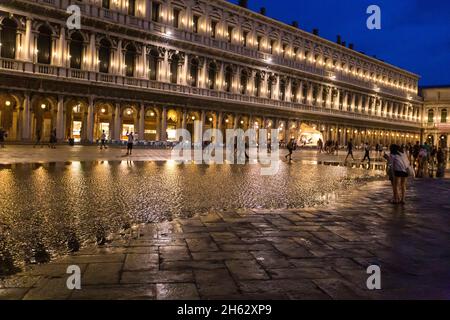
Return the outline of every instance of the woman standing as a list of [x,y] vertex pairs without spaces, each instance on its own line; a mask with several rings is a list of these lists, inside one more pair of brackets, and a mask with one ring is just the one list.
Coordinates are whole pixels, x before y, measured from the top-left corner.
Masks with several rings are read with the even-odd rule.
[[410,164],[407,156],[403,149],[399,146],[394,144],[390,148],[390,155],[389,159],[390,165],[392,172],[391,172],[393,179],[393,193],[394,197],[392,203],[397,204],[405,204],[406,191],[407,183],[407,178],[414,175],[414,171]]

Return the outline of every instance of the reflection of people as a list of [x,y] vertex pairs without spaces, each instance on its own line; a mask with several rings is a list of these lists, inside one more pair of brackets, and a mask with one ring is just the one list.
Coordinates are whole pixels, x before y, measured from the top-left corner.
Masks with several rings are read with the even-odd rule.
[[292,156],[294,148],[295,140],[293,137],[289,142],[287,146],[287,148],[289,152],[285,157],[287,159],[289,156],[289,161],[292,161]]

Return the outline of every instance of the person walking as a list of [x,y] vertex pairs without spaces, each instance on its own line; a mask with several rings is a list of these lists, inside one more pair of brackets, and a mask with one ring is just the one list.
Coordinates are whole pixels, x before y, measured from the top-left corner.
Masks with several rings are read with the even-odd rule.
[[134,140],[134,136],[132,132],[131,133],[127,133],[127,135],[126,135],[128,139],[127,144],[127,154],[125,155],[129,156],[127,155],[132,155],[133,144]]
[[354,162],[355,160],[353,154],[353,141],[354,140],[350,139],[347,145],[347,155],[345,161],[346,163],[347,161],[349,156],[351,156]]
[[101,151],[104,147],[104,149],[108,149],[106,145],[106,137],[107,139],[106,135],[105,130],[102,131],[101,140],[101,144],[100,149]]
[[291,139],[287,145],[287,148],[289,152],[285,157],[287,160],[289,157],[289,162],[293,161],[292,160],[292,156],[294,149],[294,147],[295,139]]
[[364,149],[365,153],[363,160],[360,162],[364,163],[367,158],[369,164],[371,163],[370,154],[371,149],[369,143],[367,142],[366,141]]
[[440,147],[438,148],[436,159],[437,157],[437,170],[436,177],[439,178],[443,178],[445,175],[445,169],[446,165],[445,154],[444,150]]
[[319,138],[318,143],[318,152],[319,154],[323,152],[323,148],[324,144],[321,138]]
[[7,138],[7,132],[2,128],[0,128],[0,146],[1,148],[5,148],[5,138]]
[[56,129],[57,128],[53,129],[51,134],[49,144],[49,148],[56,149],[57,136],[56,135]]

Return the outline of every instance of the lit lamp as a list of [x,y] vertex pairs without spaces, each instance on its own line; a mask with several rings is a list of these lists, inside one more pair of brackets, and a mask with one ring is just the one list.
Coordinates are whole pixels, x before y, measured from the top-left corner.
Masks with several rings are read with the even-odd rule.
[[156,113],[152,112],[150,114],[151,117],[155,116],[155,114]]
[[106,111],[105,107],[104,109],[103,107],[101,110],[102,113],[105,113]]
[[44,109],[46,109],[46,105],[45,104],[41,104],[41,108]]
[[5,103],[6,106],[10,106],[11,104],[11,103],[8,99]]

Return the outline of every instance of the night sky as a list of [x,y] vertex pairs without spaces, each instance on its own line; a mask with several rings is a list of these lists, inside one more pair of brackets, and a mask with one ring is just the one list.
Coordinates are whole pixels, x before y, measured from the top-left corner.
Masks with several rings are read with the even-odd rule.
[[[355,44],[355,50],[363,52],[370,56],[374,55],[388,63],[392,64],[418,74],[422,77],[420,81],[420,86],[437,85],[450,85],[450,1],[443,0],[301,0],[249,0],[249,8],[258,12],[260,7],[267,7],[267,16],[290,24],[295,20],[299,21],[300,28],[310,32],[315,28],[320,29],[320,36],[336,42],[336,35],[341,34],[343,42]],[[382,30],[369,30],[366,26],[366,21],[369,15],[366,14],[367,6],[375,4],[381,8],[382,20]],[[230,0],[236,4],[239,0]]]

